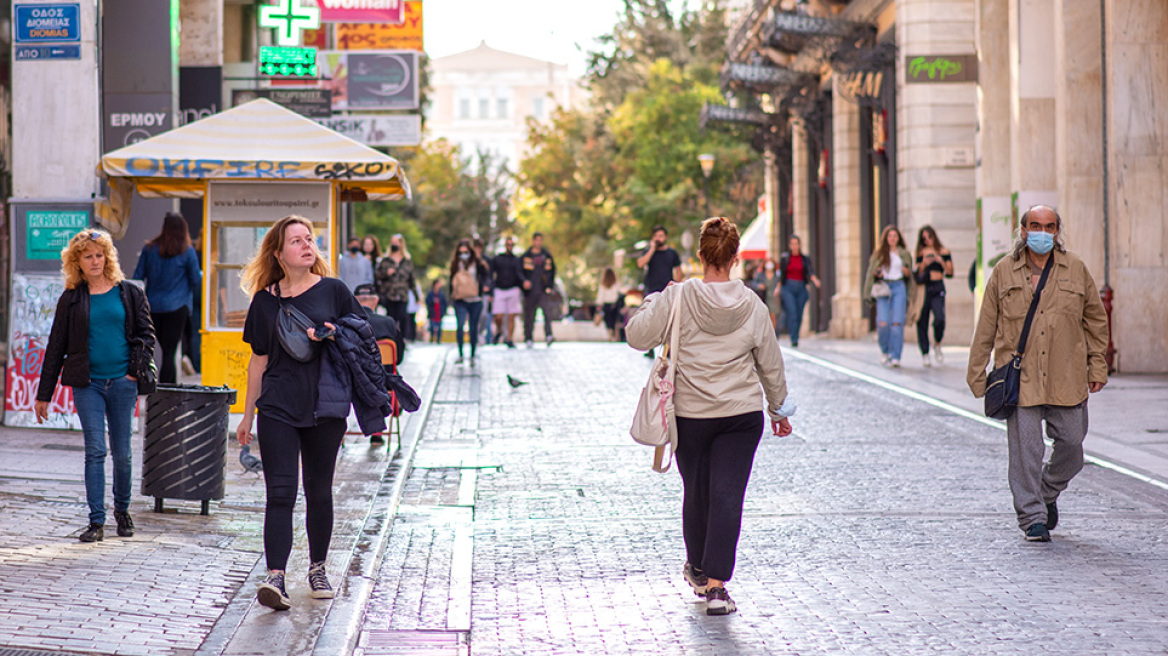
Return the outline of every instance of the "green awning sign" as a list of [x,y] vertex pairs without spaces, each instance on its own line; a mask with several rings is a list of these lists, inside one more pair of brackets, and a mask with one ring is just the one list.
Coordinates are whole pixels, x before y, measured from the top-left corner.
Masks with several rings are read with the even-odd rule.
[[89,225],[90,216],[88,212],[80,211],[28,211],[26,215],[27,226],[26,257],[30,260],[52,260],[61,258],[61,251],[68,243],[71,237]]

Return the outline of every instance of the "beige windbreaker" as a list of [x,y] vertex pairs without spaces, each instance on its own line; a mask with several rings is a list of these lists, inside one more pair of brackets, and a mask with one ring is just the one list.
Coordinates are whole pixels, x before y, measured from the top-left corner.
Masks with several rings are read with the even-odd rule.
[[763,399],[760,393],[760,381],[767,403],[767,412],[772,420],[780,419],[779,409],[788,396],[783,361],[767,308],[758,297],[740,281],[712,283],[692,279],[648,296],[626,327],[627,341],[633,348],[645,350],[663,345],[668,339],[668,324],[672,303],[681,302],[678,318],[680,327],[674,402],[677,416],[689,418],[714,418],[735,416],[759,410]]

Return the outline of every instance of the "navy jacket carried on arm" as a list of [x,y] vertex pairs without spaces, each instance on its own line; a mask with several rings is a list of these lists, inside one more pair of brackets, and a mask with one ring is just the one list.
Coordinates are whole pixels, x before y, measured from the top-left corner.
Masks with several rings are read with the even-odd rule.
[[383,432],[386,428],[385,417],[391,413],[391,402],[377,344],[371,327],[365,319],[354,314],[347,314],[336,322],[337,329],[333,340],[325,340],[320,372],[320,384],[316,412],[316,418],[348,418],[350,403],[357,416],[359,426],[365,435]]

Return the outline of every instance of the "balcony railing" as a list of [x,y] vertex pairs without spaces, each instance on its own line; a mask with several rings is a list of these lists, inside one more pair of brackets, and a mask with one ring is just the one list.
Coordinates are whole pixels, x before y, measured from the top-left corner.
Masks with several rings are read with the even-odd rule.
[[741,20],[733,28],[727,45],[729,61],[741,61],[748,52],[752,42],[764,27],[765,17],[773,6],[777,5],[780,0],[754,0],[753,4],[742,16]]
[[730,88],[741,88],[760,93],[773,93],[778,90],[796,86],[802,86],[810,83],[815,79],[814,75],[781,67],[766,65],[756,65],[728,62],[722,69],[720,77],[723,90]]

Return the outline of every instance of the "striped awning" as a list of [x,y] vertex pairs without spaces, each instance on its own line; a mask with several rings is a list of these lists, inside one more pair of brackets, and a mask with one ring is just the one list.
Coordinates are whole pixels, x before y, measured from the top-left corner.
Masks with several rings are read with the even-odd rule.
[[157,197],[202,197],[205,180],[329,181],[339,183],[344,190],[360,190],[371,200],[393,200],[410,197],[409,183],[397,160],[265,99],[256,100],[109,153],[102,158],[100,170],[108,177],[132,179],[141,195]]

